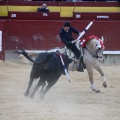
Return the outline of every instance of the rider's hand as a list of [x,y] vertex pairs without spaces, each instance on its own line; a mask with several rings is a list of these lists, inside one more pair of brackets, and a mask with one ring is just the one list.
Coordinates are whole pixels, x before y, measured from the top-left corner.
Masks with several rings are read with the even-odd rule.
[[73,43],[77,43],[78,40],[76,39],[71,42]]

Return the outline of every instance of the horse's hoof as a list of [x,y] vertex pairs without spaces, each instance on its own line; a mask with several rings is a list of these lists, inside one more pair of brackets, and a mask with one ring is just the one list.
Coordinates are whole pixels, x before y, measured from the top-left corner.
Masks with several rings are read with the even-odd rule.
[[26,97],[28,97],[29,93],[27,92],[25,92],[24,95]]
[[100,93],[102,91],[99,90],[95,90],[95,93]]
[[107,83],[105,81],[103,84],[104,89],[105,88],[107,88]]

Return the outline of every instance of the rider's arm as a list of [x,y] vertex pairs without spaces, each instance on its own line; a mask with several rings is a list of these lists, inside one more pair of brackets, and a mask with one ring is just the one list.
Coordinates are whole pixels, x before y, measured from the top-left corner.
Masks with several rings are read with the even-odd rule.
[[[71,30],[75,33],[79,35],[81,34],[79,31],[72,27],[71,26]],[[71,42],[73,43],[77,43],[78,40],[76,39]]]
[[79,31],[72,27],[71,26],[71,30],[75,33],[79,35],[81,33]]
[[64,38],[64,34],[63,36],[61,32],[60,34],[59,34],[62,41],[65,45],[70,43],[71,42],[67,41],[65,37]]

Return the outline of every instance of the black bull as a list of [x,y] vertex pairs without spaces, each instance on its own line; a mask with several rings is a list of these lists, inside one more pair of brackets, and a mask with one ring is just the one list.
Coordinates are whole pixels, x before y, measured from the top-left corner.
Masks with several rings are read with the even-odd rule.
[[[59,53],[57,52],[53,52],[47,53],[49,52],[41,53],[39,54],[35,61],[30,58],[27,53],[23,50],[20,52],[19,53],[23,54],[26,58],[33,62],[34,62],[30,75],[30,80],[28,84],[28,87],[25,93],[24,94],[25,96],[29,96],[29,91],[31,87],[34,80],[35,79],[36,79],[40,78],[37,85],[35,86],[34,90],[31,95],[30,93],[30,98],[33,98],[35,94],[35,93],[38,89],[41,85],[42,86],[41,90],[41,94],[40,98],[43,99],[46,93],[57,81],[62,74],[64,74],[65,76],[64,69],[64,68],[60,59]],[[69,59],[67,55],[63,54],[62,56],[66,67],[68,70],[68,66],[72,61],[73,60]],[[45,82],[47,81],[47,86],[46,86]],[[45,85],[46,87],[44,91],[44,89]]]

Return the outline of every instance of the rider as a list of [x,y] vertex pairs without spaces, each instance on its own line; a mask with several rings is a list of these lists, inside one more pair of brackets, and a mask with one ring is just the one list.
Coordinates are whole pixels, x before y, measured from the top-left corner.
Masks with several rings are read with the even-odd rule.
[[77,40],[72,37],[72,32],[73,32],[79,35],[80,33],[80,32],[71,26],[69,22],[65,22],[59,34],[62,41],[68,49],[70,49],[74,54],[77,59],[79,59],[80,55],[80,52],[77,48],[75,44],[77,41]]
[[79,50],[78,49],[75,44],[77,41],[77,40],[72,37],[72,32],[74,32],[74,33],[79,35],[80,33],[80,32],[71,26],[69,22],[65,22],[59,34],[62,41],[68,49],[70,49],[74,54],[77,60],[78,58],[78,61],[81,54]]

